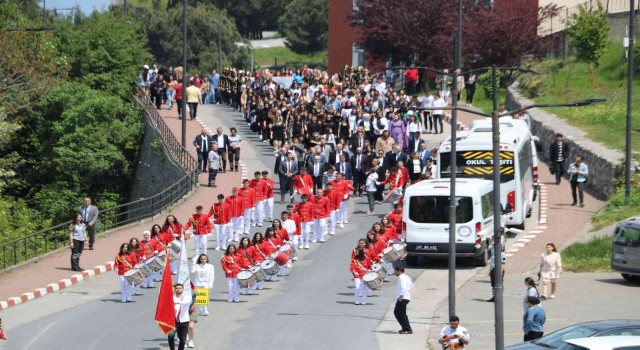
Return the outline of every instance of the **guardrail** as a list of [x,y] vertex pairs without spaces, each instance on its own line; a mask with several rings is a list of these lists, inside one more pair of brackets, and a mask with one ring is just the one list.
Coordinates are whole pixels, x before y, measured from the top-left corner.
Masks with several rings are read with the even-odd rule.
[[[184,169],[186,174],[175,183],[154,196],[137,200],[110,208],[100,210],[100,225],[97,230],[97,235],[113,229],[152,217],[178,201],[198,186],[197,163],[196,159],[187,152],[173,134],[147,96],[140,92],[139,88],[134,88],[134,102],[139,106],[145,109],[145,119],[158,132],[161,141],[174,161]],[[69,245],[69,227],[71,220],[0,245],[0,271],[7,268]]]

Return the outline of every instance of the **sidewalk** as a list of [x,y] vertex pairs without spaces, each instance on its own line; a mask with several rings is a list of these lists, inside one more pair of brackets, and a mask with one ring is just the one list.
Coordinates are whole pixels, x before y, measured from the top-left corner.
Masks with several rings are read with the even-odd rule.
[[[216,183],[218,187],[214,189],[207,186],[208,173],[200,174],[199,178],[200,186],[189,196],[175,206],[169,209],[164,213],[140,222],[111,232],[96,239],[95,250],[84,250],[80,262],[82,267],[89,270],[80,274],[70,271],[70,252],[66,249],[39,259],[39,260],[4,273],[0,275],[0,310],[53,292],[94,276],[111,270],[113,260],[121,243],[128,242],[131,237],[142,239],[142,231],[149,230],[154,223],[163,224],[166,216],[170,213],[176,216],[180,222],[184,223],[190,215],[195,212],[196,205],[202,205],[206,208],[213,204],[218,193],[229,194],[232,187],[240,184],[240,173],[230,173],[218,174]],[[175,136],[179,141],[181,136],[181,122],[177,117],[177,110],[169,110],[164,104],[160,113]],[[187,126],[186,135],[187,145],[186,149],[195,157],[195,149],[191,144],[196,135],[200,133],[202,127],[197,120],[187,120]],[[243,163],[240,168],[246,174],[245,167]],[[209,128],[215,129],[214,125]]]

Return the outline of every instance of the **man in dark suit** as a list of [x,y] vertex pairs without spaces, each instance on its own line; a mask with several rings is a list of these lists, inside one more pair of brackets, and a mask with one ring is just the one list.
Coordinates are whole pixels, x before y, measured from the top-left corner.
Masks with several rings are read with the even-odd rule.
[[395,144],[393,150],[388,152],[385,156],[385,165],[387,169],[389,169],[396,166],[399,161],[401,161],[405,162],[407,157],[406,158],[406,154],[402,151],[402,147],[400,146],[401,145]]
[[426,148],[426,141],[420,138],[421,134],[421,132],[416,130],[414,140],[410,140],[408,145],[407,152],[410,156],[413,152],[420,152],[423,144],[424,144]]
[[336,146],[336,150],[331,152],[329,157],[328,164],[331,165],[335,165],[340,162],[341,156],[345,155],[346,161],[347,162],[349,162],[350,157],[348,151],[345,151],[342,144],[338,143]]
[[98,221],[99,211],[97,207],[93,205],[90,197],[86,197],[84,200],[84,204],[79,208],[79,212],[82,216],[82,221],[86,226],[89,238],[89,250],[93,250],[94,243],[96,230],[99,225]]
[[340,173],[344,174],[346,180],[352,180],[353,178],[351,165],[347,159],[345,154],[340,155],[340,162],[335,165],[337,171]]
[[307,161],[306,166],[308,167],[313,163],[315,155],[316,156],[318,156],[321,164],[322,164],[325,170],[326,170],[327,164],[327,160],[325,156],[325,154],[322,150],[320,146],[316,146],[310,149],[311,154],[308,158],[307,156]]
[[365,190],[364,187],[366,183],[367,174],[369,170],[371,162],[368,156],[362,153],[362,147],[357,147],[354,155],[351,160],[351,168],[353,171],[353,176],[354,194],[357,194],[358,196],[362,195]]
[[355,150],[359,147],[364,148],[367,141],[364,136],[364,132],[363,132],[359,130],[356,135],[353,136],[350,141],[350,147],[351,151],[355,153]]
[[227,161],[227,155],[229,147],[229,140],[228,135],[224,134],[222,127],[219,127],[216,134],[212,138],[212,142],[216,142],[218,145],[217,153],[220,155],[221,166],[219,172],[225,173],[226,169]]
[[569,156],[570,149],[568,144],[563,140],[563,134],[557,132],[555,142],[551,143],[550,148],[549,157],[551,165],[550,170],[555,176],[556,184],[559,184],[563,175],[565,171],[565,167],[564,165]]
[[278,154],[277,154],[273,173],[275,174],[279,174],[280,165],[282,162],[287,160],[288,148],[289,147],[285,145],[280,149]]
[[292,203],[294,202],[293,191],[293,181],[294,177],[298,172],[298,166],[296,161],[295,161],[293,153],[289,152],[285,161],[280,162],[278,173],[279,174],[281,195],[281,204],[284,204],[284,200],[286,193],[289,193]]
[[197,151],[198,167],[198,171],[207,172],[208,154],[211,148],[211,138],[206,128],[203,127],[200,134],[195,137],[193,141],[193,145]]
[[431,151],[427,149],[427,147],[426,143],[421,143],[420,146],[420,150],[418,151],[419,155],[419,157],[423,162],[425,165],[427,161],[427,159],[429,159],[431,155]]
[[312,155],[312,161],[307,167],[307,173],[311,175],[314,185],[314,193],[315,195],[315,190],[319,188],[323,188],[322,180],[325,170],[325,165],[321,161],[320,155]]

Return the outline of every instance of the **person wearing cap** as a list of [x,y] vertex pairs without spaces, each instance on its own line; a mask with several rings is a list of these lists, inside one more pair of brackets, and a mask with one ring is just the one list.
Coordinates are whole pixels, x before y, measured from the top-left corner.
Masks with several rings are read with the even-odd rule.
[[534,340],[540,338],[544,335],[543,327],[546,320],[546,315],[544,309],[540,305],[540,300],[536,297],[528,297],[527,300],[528,308],[523,318],[523,323],[524,341],[529,341]]

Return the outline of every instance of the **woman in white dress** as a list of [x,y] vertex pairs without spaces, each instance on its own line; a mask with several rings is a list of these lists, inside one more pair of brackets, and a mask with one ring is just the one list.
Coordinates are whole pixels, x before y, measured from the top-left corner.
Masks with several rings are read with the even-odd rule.
[[553,243],[548,243],[546,246],[546,251],[540,255],[540,270],[539,274],[543,282],[543,288],[541,297],[541,301],[547,299],[547,289],[549,282],[551,285],[551,292],[550,299],[554,299],[557,285],[557,279],[559,278],[562,271],[562,266],[561,257]]
[[[208,262],[209,260],[206,254],[201,254],[193,263],[191,270],[194,285],[198,288],[207,288],[210,290],[210,294],[214,283],[214,266]],[[198,306],[199,315],[207,316],[209,313],[207,306],[201,305],[203,306]]]

